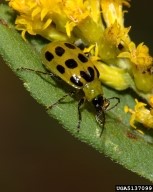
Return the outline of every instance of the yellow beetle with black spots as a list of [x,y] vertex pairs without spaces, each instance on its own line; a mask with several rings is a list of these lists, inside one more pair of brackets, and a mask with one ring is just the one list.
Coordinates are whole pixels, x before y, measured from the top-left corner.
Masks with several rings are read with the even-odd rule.
[[[79,119],[77,127],[79,131],[81,120],[81,115],[80,108],[85,101],[91,102],[94,106],[96,110],[96,119],[102,128],[102,132],[104,127],[105,121],[105,111],[113,108],[120,102],[119,98],[115,97],[109,98],[107,99],[103,97],[103,91],[101,83],[99,79],[99,73],[96,67],[92,61],[76,46],[67,42],[55,41],[50,43],[43,48],[41,52],[42,57],[42,61],[45,67],[50,71],[52,75],[59,77],[64,81],[73,87],[77,90],[82,90],[84,94],[84,97],[80,99],[79,103],[78,104],[78,109]],[[115,99],[118,101],[117,102],[113,107],[109,108],[108,107],[110,104],[110,99]],[[50,108],[64,99],[66,96],[75,94],[72,92],[68,94],[59,99],[56,103],[49,107]]]

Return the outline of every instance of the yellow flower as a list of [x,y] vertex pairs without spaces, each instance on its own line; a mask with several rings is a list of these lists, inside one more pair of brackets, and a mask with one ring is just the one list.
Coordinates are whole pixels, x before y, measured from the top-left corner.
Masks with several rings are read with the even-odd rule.
[[[99,1],[97,1],[94,4],[93,1],[83,0],[56,0],[52,1],[42,0],[21,0],[23,1],[17,0],[9,0],[9,6],[16,10],[19,14],[16,20],[16,28],[22,31],[22,35],[25,39],[25,33],[27,32],[32,35],[40,34],[46,38],[52,40],[56,37],[56,31],[57,33],[57,37],[61,36],[61,40],[67,39],[73,36],[71,33],[76,25],[79,29],[84,21],[88,18],[88,26],[94,21],[94,29],[100,21],[100,8]],[[87,30],[84,25],[85,30],[90,31]],[[103,26],[100,27],[103,28]]]
[[[61,40],[72,38],[73,40],[73,34],[78,35],[82,35],[82,37],[77,37],[88,42],[94,43],[98,41],[102,37],[105,28],[102,20],[101,19],[101,13],[100,6],[102,9],[102,13],[105,19],[105,23],[110,23],[106,26],[111,26],[111,29],[108,30],[110,35],[110,31],[114,33],[113,36],[113,42],[115,38],[115,33],[118,37],[127,33],[128,29],[124,29],[123,23],[124,14],[122,10],[123,5],[129,6],[128,1],[124,0],[102,0],[98,1],[88,0],[57,0],[53,1],[41,0],[9,0],[9,6],[16,10],[19,14],[16,20],[16,28],[22,31],[22,37],[26,38],[25,37],[25,33],[27,32],[33,35],[39,34],[48,39],[53,40],[56,36],[57,31],[57,38],[61,37]],[[118,26],[112,26],[116,21],[116,25],[121,26],[123,29],[121,33],[114,30]]]
[[75,26],[90,15],[90,13],[88,9],[87,8],[89,5],[88,1],[84,1],[84,2],[81,0],[76,0],[74,1],[65,1],[65,6],[63,10],[64,11],[66,15],[69,20],[66,24],[66,29],[68,37],[69,36],[71,35],[71,32]]
[[128,46],[128,51],[123,52],[118,55],[119,58],[128,58],[131,62],[131,70],[134,80],[136,86],[138,90],[140,90],[144,92],[151,92],[153,89],[153,70],[152,72],[153,66],[153,59],[149,54],[149,50],[147,46],[142,43],[140,43],[136,48],[136,44],[135,46],[134,42],[130,42]]
[[[102,60],[108,63],[109,59],[112,63],[112,59],[114,59],[114,60],[115,65],[118,61],[119,60],[117,56],[122,51],[126,49],[126,44],[130,42],[130,39],[128,33],[130,29],[130,27],[126,28],[122,27],[116,20],[115,22],[105,29],[102,37],[101,38],[100,42],[98,43],[99,53],[100,56]],[[121,51],[120,49],[121,47]],[[123,50],[122,49],[123,47]]]
[[95,62],[95,64],[97,68],[100,73],[100,77],[99,77],[102,82],[103,83],[110,87],[111,87],[117,90],[124,90],[128,88],[129,86],[130,88],[130,76],[126,71],[126,70],[118,68],[119,67],[109,66],[103,63],[97,62]]
[[21,13],[26,14],[26,13],[31,11],[31,9],[33,9],[37,6],[37,2],[34,0],[29,1],[23,0],[19,1],[21,0],[12,0],[9,2],[9,6],[12,7],[13,7],[14,10],[16,10]]
[[147,69],[147,68],[143,71],[142,71],[135,67],[132,68],[132,71],[135,84],[138,90],[143,91],[145,93],[151,93],[153,90],[153,72],[152,74],[151,69],[153,66],[152,67]]
[[108,61],[111,62],[113,58],[115,61],[114,60],[115,65],[118,61],[117,60],[117,56],[120,52],[121,51],[117,48],[121,48],[117,46],[124,46],[126,41],[129,42],[130,40],[128,33],[130,29],[130,27],[126,28],[124,26],[124,16],[123,5],[125,5],[129,7],[130,5],[128,2],[128,0],[100,0],[101,7],[102,11],[102,15],[104,19],[106,26],[106,27],[103,34],[102,33],[101,38],[99,42],[98,43],[99,50],[99,54],[102,60],[108,63]]
[[115,22],[108,27],[106,29],[104,33],[104,38],[109,42],[107,43],[112,43],[110,44],[115,45],[116,49],[120,43],[124,44],[128,42],[130,42],[130,41],[128,34],[129,30],[130,32],[130,27],[126,28],[124,28],[118,23],[117,22],[116,20]]
[[102,33],[103,33],[104,28],[103,24],[101,20],[100,5],[99,1],[87,0],[75,0],[77,1],[71,0],[65,0],[63,9],[65,14],[68,19],[66,24],[65,26],[68,37],[69,37],[73,34],[72,33],[78,38],[82,38],[81,39],[88,43],[95,43],[100,38]]
[[122,26],[124,26],[124,13],[122,9],[123,5],[130,7],[130,3],[129,5],[128,0],[101,0],[101,6],[103,14],[103,16],[107,25],[107,26],[111,26],[110,25],[115,23],[117,21],[118,24]]
[[126,58],[130,59],[131,62],[137,66],[137,68],[142,69],[146,68],[152,65],[153,61],[153,59],[149,54],[149,50],[147,46],[142,43],[140,43],[136,48],[136,46],[134,42],[130,42],[128,45],[128,49],[127,52],[123,52],[118,55],[118,57],[122,58]]
[[[16,27],[17,29],[22,31],[22,37],[25,38],[25,33],[27,32],[32,35],[40,34],[41,35],[45,37],[45,38],[52,39],[52,36],[54,36],[55,36],[55,28],[57,32],[57,35],[64,39],[64,37],[67,35],[63,35],[63,31],[65,31],[65,27],[67,20],[66,20],[62,11],[60,7],[62,2],[59,0],[52,1],[42,0],[10,0],[9,5],[11,7],[16,10],[19,14],[16,20]],[[52,31],[54,32],[53,35],[52,35]]]
[[139,102],[136,98],[135,100],[136,104],[133,111],[132,109],[131,109],[127,106],[124,107],[124,110],[127,114],[127,112],[131,113],[130,124],[133,128],[137,129],[136,125],[135,124],[136,122],[139,123],[143,124],[144,127],[149,128],[153,128],[153,120],[152,107],[150,110],[147,108],[145,107],[148,105],[142,102]]
[[[119,45],[120,37],[126,35],[130,29],[124,29],[123,22],[124,14],[122,10],[123,5],[129,6],[128,1],[124,0],[102,0],[98,1],[88,0],[57,0],[53,1],[41,0],[6,0],[9,1],[9,6],[16,10],[19,14],[16,20],[16,28],[22,31],[22,37],[25,38],[25,33],[27,32],[32,35],[39,34],[46,38],[51,40],[55,39],[60,38],[59,40],[72,39],[76,36],[76,38],[81,38],[87,42],[92,44],[98,42],[104,34],[105,27],[101,18],[101,7],[102,9],[102,13],[104,17],[106,22],[110,28],[106,32],[109,42],[112,37],[112,45],[114,42],[115,38],[119,38],[117,42]],[[110,33],[113,33],[110,38],[108,37]]]
[[136,44],[135,46],[134,42],[130,42],[127,47],[128,47],[127,51],[123,52],[122,52],[117,56],[120,58],[126,58],[130,60],[131,67],[130,70],[130,74],[132,71],[132,75],[134,79],[135,84],[138,90],[145,92],[151,92],[153,89],[153,59],[149,54],[149,50],[147,46],[142,43],[140,43],[136,48]]

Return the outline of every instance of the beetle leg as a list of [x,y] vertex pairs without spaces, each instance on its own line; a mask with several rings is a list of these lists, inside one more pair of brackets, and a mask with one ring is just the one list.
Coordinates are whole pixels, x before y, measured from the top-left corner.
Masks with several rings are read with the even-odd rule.
[[85,100],[85,98],[81,98],[79,102],[78,103],[78,122],[77,129],[79,133],[80,125],[80,124],[82,120],[81,110],[80,109],[83,104],[84,104]]

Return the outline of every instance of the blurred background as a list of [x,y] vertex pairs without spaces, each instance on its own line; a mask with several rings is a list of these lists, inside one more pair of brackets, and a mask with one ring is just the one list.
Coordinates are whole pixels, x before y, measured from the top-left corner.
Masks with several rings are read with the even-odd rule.
[[[24,88],[21,82],[2,60],[0,60],[0,143],[0,192],[47,192],[51,191],[76,192],[89,192],[114,191],[114,186],[117,184],[151,184],[150,182],[118,165],[105,156],[100,154],[90,147],[74,138],[61,127],[56,120],[50,118],[45,111],[46,110],[34,100]],[[148,1],[132,0],[128,15],[126,13],[126,26],[133,26],[130,35],[136,44],[143,42],[150,47],[150,52],[153,56],[153,23],[152,21],[153,13],[152,9],[153,5],[153,1]]]

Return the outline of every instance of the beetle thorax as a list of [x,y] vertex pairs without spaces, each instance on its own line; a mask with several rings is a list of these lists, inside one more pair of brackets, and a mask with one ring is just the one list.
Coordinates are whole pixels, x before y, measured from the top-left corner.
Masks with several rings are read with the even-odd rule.
[[93,79],[95,80],[91,82],[86,84],[83,88],[84,94],[85,94],[85,98],[90,102],[91,101],[99,95],[103,95],[103,91],[101,83],[99,79]]

